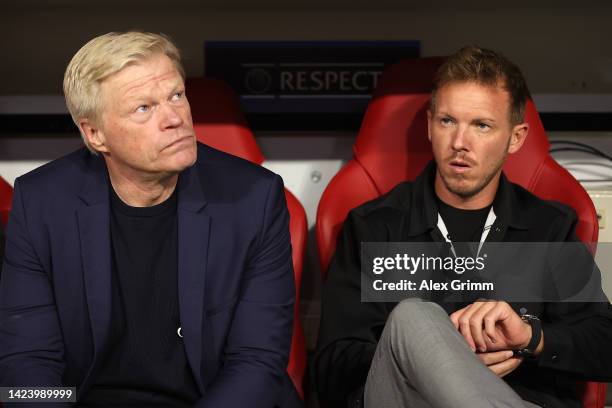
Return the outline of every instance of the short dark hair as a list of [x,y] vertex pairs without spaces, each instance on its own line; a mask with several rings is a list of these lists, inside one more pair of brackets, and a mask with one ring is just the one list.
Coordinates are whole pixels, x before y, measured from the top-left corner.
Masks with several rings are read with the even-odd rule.
[[431,109],[435,112],[435,99],[436,91],[445,85],[454,82],[473,82],[490,86],[502,86],[510,95],[510,123],[515,125],[523,122],[526,102],[530,95],[526,82],[520,70],[516,65],[500,54],[494,51],[476,46],[466,46],[448,57],[438,70],[434,78],[434,85],[431,100]]

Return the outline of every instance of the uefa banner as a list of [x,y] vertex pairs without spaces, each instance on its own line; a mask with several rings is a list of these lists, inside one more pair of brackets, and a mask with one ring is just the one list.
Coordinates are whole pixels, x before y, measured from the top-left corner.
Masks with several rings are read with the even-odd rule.
[[204,46],[205,64],[205,76],[224,80],[239,94],[246,115],[261,114],[272,114],[281,121],[284,115],[320,115],[363,114],[384,68],[388,65],[407,58],[414,58],[420,56],[420,43],[416,41],[207,41]]

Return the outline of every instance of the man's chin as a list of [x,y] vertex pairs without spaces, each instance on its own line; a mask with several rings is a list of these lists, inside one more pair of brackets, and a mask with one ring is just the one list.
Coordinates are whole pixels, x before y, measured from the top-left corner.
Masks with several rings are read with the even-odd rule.
[[477,188],[480,187],[471,183],[464,179],[460,180],[450,180],[446,179],[444,183],[449,191],[454,194],[460,197],[465,198],[469,198],[477,194],[483,188]]
[[194,165],[197,159],[197,154],[189,154],[186,152],[181,152],[180,154],[176,154],[172,159],[172,162],[165,166],[165,171],[169,173],[179,173],[188,168]]
[[178,170],[179,172],[184,170],[194,165],[197,159],[197,158],[195,155],[191,158],[187,159],[183,161],[178,164]]

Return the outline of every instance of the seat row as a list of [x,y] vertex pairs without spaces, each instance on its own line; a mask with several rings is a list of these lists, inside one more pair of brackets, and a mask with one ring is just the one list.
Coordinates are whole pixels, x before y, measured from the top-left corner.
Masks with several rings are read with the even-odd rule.
[[[442,58],[423,58],[402,61],[387,68],[379,80],[378,86],[365,114],[354,148],[354,156],[334,177],[324,191],[318,206],[316,225],[316,234],[321,270],[324,276],[335,250],[336,238],[344,220],[351,209],[387,192],[399,182],[414,179],[432,157],[427,135],[427,112],[434,73]],[[597,242],[598,227],[595,209],[587,193],[575,179],[550,157],[548,139],[533,102],[528,101],[525,121],[530,125],[529,137],[520,151],[508,158],[503,170],[509,179],[544,199],[557,200],[573,207],[578,215],[577,235],[583,242]],[[228,85],[218,80],[199,78],[188,80],[186,85],[191,107],[195,130],[198,140],[213,147],[261,165],[265,159],[240,107],[238,98]],[[304,208],[295,196],[285,188],[285,193],[290,216],[290,228],[296,287],[295,318],[288,372],[300,395],[304,397],[303,385],[307,359],[304,335],[299,317],[300,287],[307,235],[307,222]],[[578,384],[583,390],[583,401],[586,408],[603,408],[605,399],[605,384],[595,383]],[[0,220],[6,224],[12,198],[12,187],[0,178]]]

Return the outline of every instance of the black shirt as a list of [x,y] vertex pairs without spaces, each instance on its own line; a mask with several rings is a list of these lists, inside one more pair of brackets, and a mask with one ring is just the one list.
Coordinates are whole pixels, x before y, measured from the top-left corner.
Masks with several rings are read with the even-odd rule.
[[132,207],[124,204],[111,187],[111,212],[110,223],[113,259],[112,266],[112,316],[109,344],[104,361],[90,392],[84,398],[83,405],[118,406],[128,405],[157,406],[191,406],[199,397],[199,393],[188,364],[182,340],[177,333],[180,323],[178,300],[178,284],[177,203],[176,190],[166,202],[150,207]]
[[437,197],[438,210],[446,226],[452,242],[479,242],[481,238],[482,232],[488,215],[491,207],[490,205],[481,209],[471,210],[461,209],[453,207],[445,203]]

